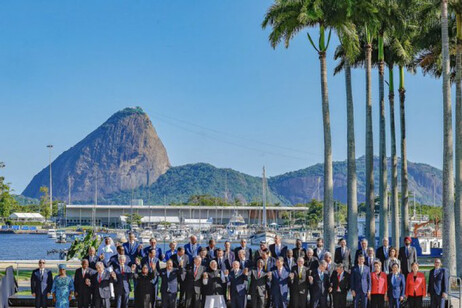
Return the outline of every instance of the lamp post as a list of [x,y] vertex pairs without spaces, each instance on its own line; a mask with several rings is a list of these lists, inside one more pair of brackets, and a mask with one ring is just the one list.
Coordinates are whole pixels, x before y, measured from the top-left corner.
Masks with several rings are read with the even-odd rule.
[[47,145],[47,147],[49,150],[49,174],[50,180],[49,178],[50,186],[49,194],[50,210],[50,218],[51,220],[52,212],[52,196],[53,198],[52,191],[52,167],[51,154],[53,146],[53,145],[49,144],[51,145]]

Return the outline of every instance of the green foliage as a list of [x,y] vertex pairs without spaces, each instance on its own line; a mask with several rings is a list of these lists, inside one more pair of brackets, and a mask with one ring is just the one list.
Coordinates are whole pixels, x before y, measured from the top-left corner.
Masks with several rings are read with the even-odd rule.
[[67,260],[70,260],[74,258],[81,260],[87,253],[89,248],[94,246],[97,250],[101,242],[101,239],[95,234],[93,230],[88,230],[86,235],[84,239],[83,240],[75,239],[68,251],[67,258]]
[[4,178],[0,176],[0,217],[7,218],[14,211],[19,207],[17,202],[16,200],[11,193],[12,191],[10,187],[7,183],[4,182]]
[[[59,201],[57,200],[53,200],[52,205],[52,210],[50,214],[50,212],[49,191],[47,186],[43,186],[39,188],[42,195],[40,199],[38,207],[40,211],[40,214],[46,218],[47,219],[49,219],[51,213],[51,216],[56,217],[58,213],[58,205]],[[32,205],[31,208],[35,209],[35,206]]]
[[144,217],[136,213],[132,213],[134,214],[127,214],[127,224],[131,225],[135,223],[138,225],[142,224],[141,223],[141,219]]

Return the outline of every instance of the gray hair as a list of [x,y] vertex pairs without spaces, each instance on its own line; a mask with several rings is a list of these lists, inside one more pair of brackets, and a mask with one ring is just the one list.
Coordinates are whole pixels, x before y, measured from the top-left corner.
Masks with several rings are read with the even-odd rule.
[[344,269],[344,265],[342,263],[338,263],[336,266],[336,268],[339,268]]
[[314,253],[314,250],[311,248],[309,248],[305,251],[309,252]]
[[297,263],[299,261],[303,261],[304,263],[304,258],[303,257],[299,257],[297,260]]
[[361,243],[365,243],[363,242],[368,243],[368,240],[365,238],[364,237],[361,241]]
[[283,257],[279,257],[278,260],[283,263],[284,263],[284,258]]
[[325,267],[327,266],[327,262],[325,260],[321,260],[319,263],[319,265],[321,265]]
[[104,269],[104,263],[100,261],[98,261],[98,263],[97,261],[95,266],[96,268],[101,267]]
[[332,256],[330,252],[326,252],[325,251],[324,258],[328,257],[332,258]]
[[202,261],[202,258],[200,256],[196,256],[194,259],[194,260],[198,260]]

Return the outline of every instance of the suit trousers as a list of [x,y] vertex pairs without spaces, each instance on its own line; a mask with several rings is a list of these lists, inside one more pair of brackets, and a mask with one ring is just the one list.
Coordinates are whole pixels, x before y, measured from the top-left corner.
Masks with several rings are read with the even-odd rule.
[[420,308],[422,307],[422,303],[423,297],[421,296],[409,296],[407,300],[409,308]]
[[165,292],[161,294],[162,296],[162,307],[165,308],[176,308],[177,306],[177,293],[175,293]]
[[180,282],[179,286],[180,290],[179,301],[181,307],[185,307],[186,295],[186,284]]
[[187,290],[186,297],[186,305],[184,305],[188,308],[201,308],[202,305],[201,300],[201,294],[193,291],[194,292],[188,292]]
[[101,297],[97,295],[94,299],[94,308],[110,308],[110,298],[101,298]]
[[368,306],[368,299],[367,294],[362,292],[358,292],[354,298],[354,308],[367,308]]
[[89,308],[89,307],[91,303],[91,295],[90,293],[86,294],[86,293],[83,294],[79,293],[77,299],[78,304],[78,308]]
[[394,298],[389,298],[389,308],[400,308],[401,306],[401,302],[399,298],[398,299]]
[[385,299],[384,295],[380,294],[372,294],[371,297],[371,304],[370,308],[384,308],[385,306]]
[[347,293],[339,292],[334,292],[333,295],[333,307],[335,308],[339,308],[346,307],[347,299]]
[[325,296],[311,296],[310,305],[311,308],[321,308],[328,307],[327,295]]
[[247,296],[240,296],[236,295],[236,296],[231,295],[231,307],[234,308],[245,308],[246,306],[247,300]]
[[257,293],[255,294],[251,294],[251,304],[252,308],[264,308],[265,306],[265,296],[261,296]]
[[120,293],[116,293],[116,302],[117,308],[128,308],[129,297],[129,293],[122,292]]
[[35,299],[35,307],[38,308],[42,307],[43,308],[47,308],[47,294],[42,295],[37,293]]
[[431,307],[434,308],[445,308],[445,306],[446,300],[440,295],[433,294],[432,296],[431,294]]
[[294,308],[306,308],[307,306],[307,293],[301,294],[298,292],[292,292],[291,295],[290,300],[289,307]]

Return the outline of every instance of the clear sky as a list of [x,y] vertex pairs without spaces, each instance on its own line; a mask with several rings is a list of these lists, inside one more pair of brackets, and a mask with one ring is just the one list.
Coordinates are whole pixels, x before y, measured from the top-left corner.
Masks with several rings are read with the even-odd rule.
[[[47,144],[54,144],[54,158],[79,141],[117,111],[128,106],[141,106],[149,115],[167,149],[172,165],[200,162],[207,162],[219,167],[228,167],[254,175],[260,175],[263,164],[270,176],[306,167],[323,160],[323,144],[319,68],[318,58],[308,42],[305,31],[296,36],[288,50],[281,46],[273,51],[267,40],[269,30],[261,30],[261,21],[271,1],[236,0],[232,1],[128,1],[124,0],[70,1],[5,0],[0,2],[0,161],[6,162],[6,168],[0,171],[13,186],[17,193],[22,191],[34,175],[48,164]],[[407,75],[407,104],[408,160],[442,166],[442,120],[441,81],[418,75]],[[337,42],[333,41],[328,55],[329,83],[334,160],[346,160],[346,116],[344,78],[343,74],[333,77],[334,60],[331,55]],[[356,124],[357,156],[364,155],[365,98],[363,70],[355,70],[353,74]],[[377,70],[373,74],[375,141],[377,154],[378,129]]]

